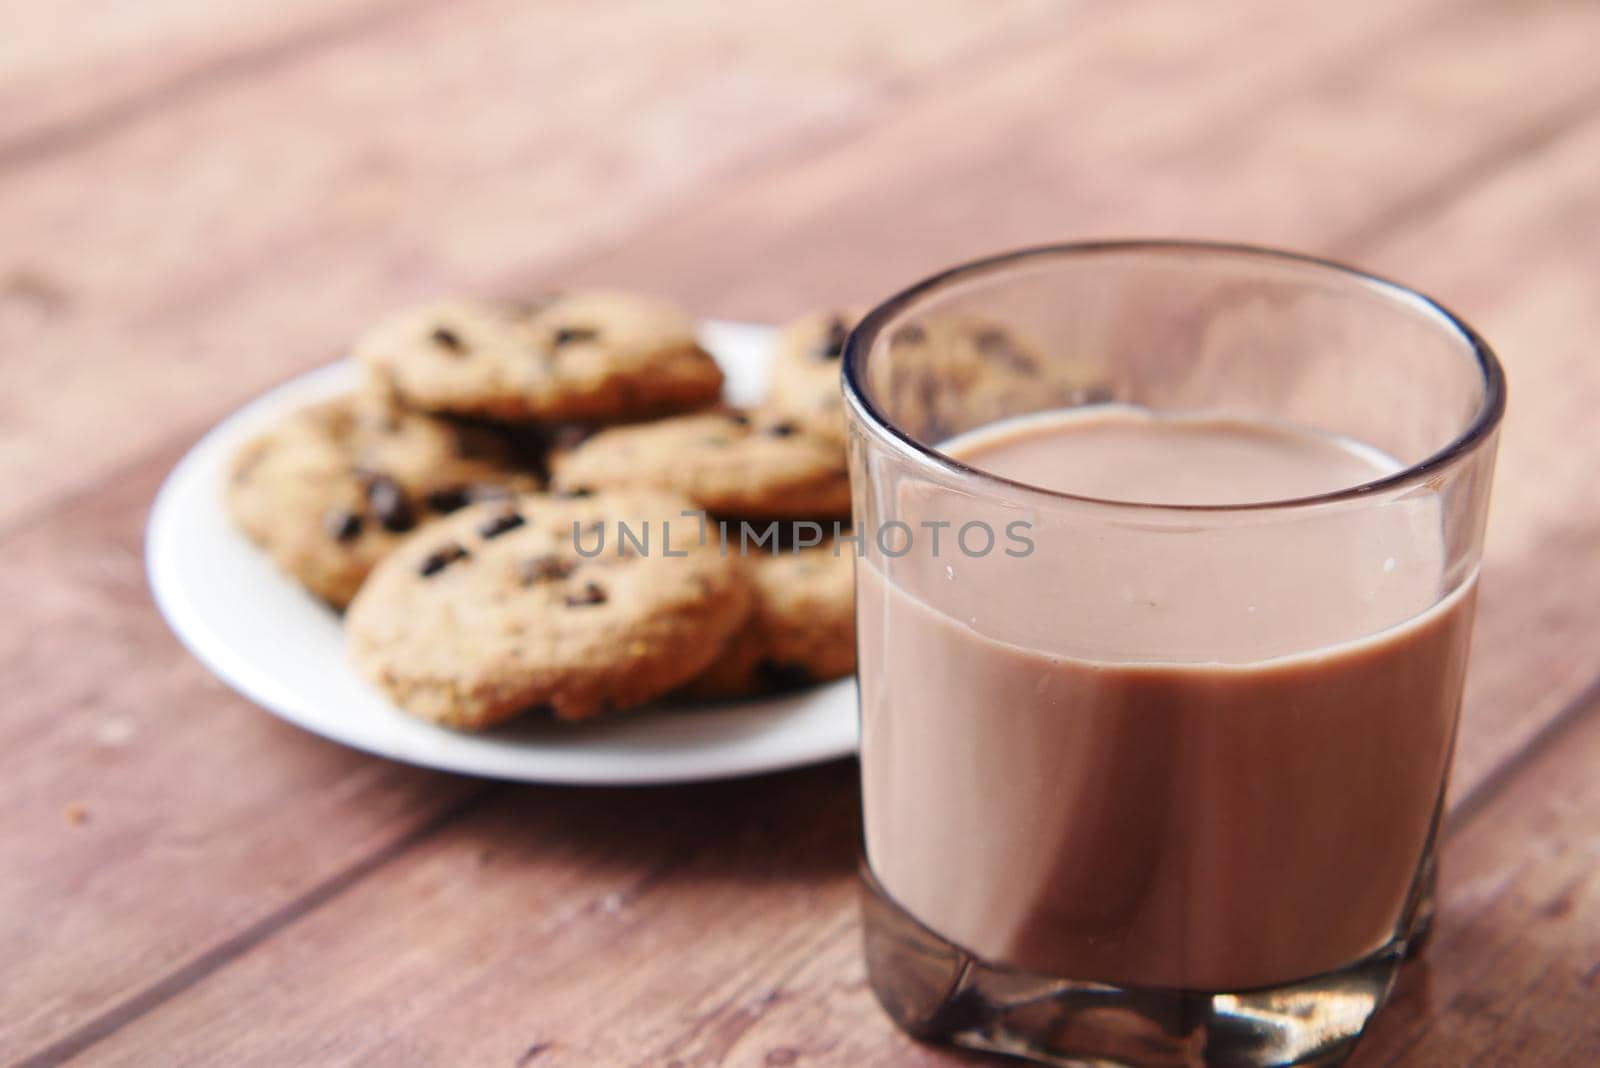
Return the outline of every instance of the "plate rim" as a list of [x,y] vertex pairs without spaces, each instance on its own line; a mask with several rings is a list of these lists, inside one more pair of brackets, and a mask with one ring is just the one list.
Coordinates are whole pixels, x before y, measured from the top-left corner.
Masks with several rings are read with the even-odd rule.
[[[432,754],[399,749],[346,727],[335,717],[320,717],[301,708],[303,702],[291,691],[264,675],[261,666],[220,636],[199,607],[183,593],[182,563],[176,558],[185,493],[215,469],[221,452],[291,403],[334,394],[354,370],[351,360],[344,357],[301,372],[248,399],[208,426],[166,473],[152,501],[144,527],[143,552],[146,577],[156,609],[181,646],[215,678],[263,711],[312,734],[356,750],[419,767],[498,780],[578,786],[627,786],[668,785],[749,777],[834,761],[855,755],[859,741],[858,714],[852,710],[848,731],[838,727],[778,754],[760,755],[707,747],[697,760],[682,766],[621,766],[600,776],[571,769],[516,769],[515,752],[524,746],[499,744],[492,734],[464,735],[419,720],[414,724],[497,751],[503,759],[485,762],[474,759],[471,751],[448,746]],[[712,351],[741,335],[747,345],[757,333],[770,340],[777,328],[763,324],[707,320],[699,327]],[[763,703],[807,701],[857,685],[854,676],[830,681],[794,697],[768,698]],[[707,705],[706,710],[738,715],[739,705],[733,702],[724,709]]]

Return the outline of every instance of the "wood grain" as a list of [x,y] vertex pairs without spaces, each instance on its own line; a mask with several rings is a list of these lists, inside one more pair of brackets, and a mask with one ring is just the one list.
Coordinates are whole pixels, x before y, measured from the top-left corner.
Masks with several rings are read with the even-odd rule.
[[[896,114],[845,143],[680,213],[602,257],[573,265],[561,275],[639,283],[668,269],[684,248],[696,248],[695,268],[682,282],[689,299],[750,318],[779,318],[816,299],[871,301],[949,264],[1000,249],[1075,238],[1138,235],[1217,237],[1358,255],[1407,219],[1501,165],[1534,133],[1569,129],[1600,109],[1600,71],[1578,59],[1600,28],[1600,9],[1582,2],[1541,3],[1534,8],[1471,2],[1451,5],[1325,5],[1313,15],[1299,5],[1230,6],[1216,41],[1169,9],[1124,6],[1119,33],[1098,40],[1037,40],[984,77],[945,82],[913,97]],[[788,252],[781,272],[771,270],[771,248]]]
[[1456,768],[1457,793],[1469,792],[1580,695],[1600,671],[1600,521],[1600,499],[1593,490],[1600,443],[1593,429],[1600,396],[1591,340],[1600,329],[1592,265],[1600,260],[1600,225],[1573,222],[1600,219],[1600,187],[1593,181],[1600,158],[1599,113],[1572,134],[1521,157],[1465,194],[1415,220],[1368,256],[1375,268],[1406,278],[1454,306],[1491,339],[1506,369],[1511,398],[1500,444],[1465,713]]
[[1600,695],[1599,691],[1543,741],[1506,790],[1455,832],[1443,859],[1446,875],[1436,937],[1421,965],[1405,972],[1389,1008],[1364,1040],[1353,1068],[1381,1068],[1392,1065],[1437,1066],[1490,1065],[1507,1068],[1600,1064],[1600,927],[1594,920],[1600,913],[1600,775]]
[[[345,753],[268,720],[226,693],[175,646],[145,598],[138,549],[145,505],[175,450],[116,467],[121,457],[296,366],[331,354],[353,317],[327,272],[350,269],[336,250],[365,249],[363,233],[382,236],[402,269],[361,275],[372,310],[415,287],[412,240],[387,229],[422,206],[446,214],[465,188],[477,194],[474,218],[414,216],[413,230],[462,257],[455,284],[468,285],[546,241],[580,248],[594,219],[614,226],[776,142],[838,119],[1052,8],[1028,1],[984,6],[956,0],[924,6],[903,33],[904,10],[883,4],[849,36],[816,33],[773,5],[757,5],[705,32],[694,15],[636,3],[581,14],[487,3],[378,24],[356,39],[338,38],[201,94],[98,132],[68,153],[0,174],[0,231],[10,272],[0,271],[0,469],[16,486],[1,512],[93,471],[98,488],[13,530],[0,565],[6,603],[30,605],[28,618],[0,627],[0,663],[21,696],[0,719],[19,803],[0,818],[0,870],[25,872],[0,890],[5,915],[31,919],[0,928],[0,954],[27,1001],[0,1016],[0,1053],[71,1048],[166,997],[347,880],[433,828],[482,787]],[[573,104],[630,117],[615,136],[583,137],[584,107],[544,114],[523,139],[524,100],[553,99],[601,53],[612,78],[591,78]],[[544,185],[524,180],[529,160],[556,158],[562,171]],[[562,223],[536,233],[498,222],[521,211]],[[289,100],[326,102],[310,130]],[[375,137],[402,176],[372,166]],[[393,133],[368,118],[416,119]],[[129,395],[139,396],[139,419],[126,418]],[[433,147],[412,155],[407,137]]]
[[[853,911],[856,819],[848,769],[824,769],[774,780],[655,795],[511,790],[355,887],[90,1050],[89,1062],[130,1063],[182,1040],[198,1064],[219,1059],[248,1064],[323,1057],[513,1063],[533,1049],[540,1064],[956,1064],[953,1058],[913,1046],[891,1030],[863,988]],[[1574,498],[1558,471],[1550,484],[1566,503],[1495,523],[1508,533],[1485,582],[1478,657],[1493,673],[1475,672],[1463,745],[1473,747],[1474,817],[1447,853],[1446,927],[1485,886],[1506,880],[1505,857],[1523,858],[1515,872],[1560,884],[1594,878],[1593,834],[1576,815],[1558,828],[1533,820],[1489,849],[1471,844],[1532,786],[1485,793],[1490,774],[1565,706],[1578,730],[1592,718],[1572,684],[1596,674],[1592,653],[1600,624],[1581,593],[1594,589],[1592,547],[1600,538],[1600,502]],[[1514,377],[1562,382],[1582,373],[1583,337],[1600,327],[1600,309],[1567,304],[1550,320],[1548,284],[1596,254],[1600,233],[1568,226],[1553,241],[1544,220],[1583,216],[1595,194],[1586,180],[1600,135],[1598,122],[1484,180],[1369,251],[1374,261],[1426,274],[1438,289],[1465,298],[1506,352]],[[1593,935],[1557,959],[1543,940],[1521,963],[1528,989],[1499,1003],[1496,1044],[1520,1049],[1525,1064],[1559,1064],[1592,1041],[1577,1024]],[[1554,407],[1555,387],[1530,401],[1540,436],[1579,432],[1585,408]],[[1478,291],[1479,265],[1456,251],[1481,244],[1515,252],[1519,270]],[[1504,938],[1538,921],[1539,891],[1528,902],[1514,891],[1497,899]],[[1546,477],[1512,448],[1500,473],[1510,481]],[[1574,854],[1565,875],[1525,861],[1547,850]],[[1403,1063],[1456,1063],[1422,1042]],[[1563,1028],[1545,1024],[1545,993],[1568,1010]],[[505,863],[479,864],[476,858],[496,845],[513,850]],[[253,1025],[243,1029],[227,1008],[249,1002]],[[1380,1042],[1355,1063],[1384,1063]],[[1538,627],[1539,649],[1515,638]],[[1572,344],[1553,344],[1557,331],[1571,331]],[[1537,777],[1546,765],[1540,757],[1524,771]],[[1587,766],[1581,753],[1563,777]],[[1555,960],[1552,977],[1534,971]]]
[[8,5],[0,41],[0,169],[66,151],[134,116],[166,106],[188,94],[209,91],[267,66],[290,62],[300,54],[357,35],[432,0],[249,0],[223,5],[196,0],[146,0],[137,5],[104,4],[89,0],[61,0],[47,5]]
[[1501,348],[1513,382],[1464,728],[1441,933],[1429,972],[1410,972],[1401,1004],[1360,1055],[1360,1064],[1585,1064],[1595,977],[1592,682],[1600,672],[1600,505],[1593,496],[1596,304],[1600,73],[1590,60],[1600,11],[1585,2],[1459,0],[1305,7],[1250,0],[1207,6],[958,0],[851,7],[513,4],[508,0],[219,8],[162,0],[141,20],[96,23],[83,53],[66,55],[38,33],[84,16],[72,0],[0,48],[0,469],[9,487],[0,512],[0,597],[26,611],[0,619],[0,764],[10,802],[0,813],[0,1058],[118,1063],[956,1064],[893,1033],[864,991],[854,924],[855,797],[852,765],[670,792],[496,788],[371,760],[299,734],[229,696],[177,647],[149,608],[137,555],[145,505],[182,439],[263,384],[336,352],[353,326],[387,305],[444,287],[516,288],[584,278],[664,290],[705,312],[775,318],[815,302],[873,298],[943,263],[1005,245],[1108,231],[1210,233],[1336,251],[1438,292]]
[[0,603],[27,608],[0,630],[0,672],[8,692],[0,725],[7,802],[0,812],[0,959],[6,961],[0,1051],[17,1056],[108,1012],[182,971],[214,947],[259,925],[272,925],[322,887],[436,824],[442,813],[483,791],[483,784],[366,758],[291,729],[230,694],[182,651],[151,610],[140,558],[144,510],[156,483],[151,470],[6,541],[0,570]]
[[[1591,650],[1600,646],[1600,608],[1590,596],[1596,515],[1584,487],[1596,458],[1594,448],[1574,448],[1573,435],[1600,402],[1581,323],[1590,321],[1597,228],[1569,222],[1596,218],[1592,117],[1600,112],[1600,70],[1580,73],[1574,57],[1600,29],[1600,7],[1545,3],[1531,16],[1508,22],[1500,5],[1467,5],[1447,18],[1429,15],[1409,23],[1413,35],[1372,47],[1350,40],[1327,67],[1306,69],[1302,85],[1279,87],[1262,106],[1263,86],[1236,72],[1247,106],[1236,112],[1216,105],[1216,127],[1183,133],[1179,149],[1115,140],[1131,120],[1120,112],[1074,131],[1087,156],[1069,164],[985,150],[992,139],[1035,146],[1058,66],[1044,61],[1010,68],[999,88],[983,82],[924,97],[850,147],[710,205],[572,271],[579,276],[640,278],[667,269],[673,249],[690,246],[716,250],[701,261],[691,284],[784,315],[780,284],[756,266],[763,240],[814,251],[792,269],[801,292],[825,291],[823,278],[863,299],[894,285],[895,260],[920,254],[924,264],[990,250],[991,232],[977,221],[992,218],[1005,243],[1024,244],[1055,233],[1091,235],[1109,226],[1160,233],[1217,233],[1335,253],[1435,292],[1479,326],[1505,354],[1515,398],[1502,449],[1476,649],[1473,676],[1455,780],[1457,793],[1469,790],[1580,691],[1597,666]],[[905,224],[907,191],[894,179],[854,166],[865,154],[896,159],[918,150],[931,161],[911,202],[974,221],[894,238],[886,231]],[[929,133],[934,122],[965,117],[984,130],[965,150]],[[1116,189],[1117,202],[1043,194],[1049,173],[1080,188]],[[1159,114],[1170,85],[1125,105],[1132,114]],[[1550,688],[1530,703],[1524,677],[1534,665]],[[880,228],[861,239],[872,257],[848,254],[859,226]],[[1007,190],[1004,210],[982,214],[997,187]],[[1285,144],[1327,145],[1313,158],[1284,150]],[[1357,91],[1348,72],[1355,52],[1366,54]],[[978,114],[1004,115],[1013,124],[1001,135]],[[1515,640],[1532,629],[1551,638],[1534,649]],[[1352,212],[1357,203],[1390,228],[1378,229]],[[743,233],[740,244],[717,244],[712,234]],[[793,204],[816,204],[817,215],[794,217]],[[1514,104],[1501,99],[1509,84],[1519,85]],[[1462,196],[1487,182],[1483,201]],[[1371,139],[1352,149],[1351,130]],[[1368,120],[1381,99],[1383,122]],[[1272,175],[1298,172],[1274,187]]]
[[[530,1047],[544,1045],[540,1064],[758,1063],[742,1036],[763,1014],[795,996],[791,983],[819,947],[836,944],[854,957],[853,871],[858,817],[853,765],[841,764],[782,776],[686,789],[582,791],[518,788],[359,886],[172,1003],[177,1013],[152,1013],[88,1052],[89,1063],[136,1063],[158,1046],[183,1050],[183,1063],[263,1064],[348,1058],[419,1064],[512,1064]],[[221,1000],[248,988],[251,1027],[229,1014],[206,1020]],[[844,984],[860,999],[859,964],[826,981]],[[335,974],[350,985],[334,1000],[323,995]]]
[[[423,5],[352,34],[337,34],[141,111],[28,165],[0,171],[0,473],[17,489],[0,500],[0,524],[15,519],[84,478],[222,411],[292,371],[337,356],[362,324],[398,304],[449,289],[486,289],[520,266],[595,248],[664,213],[715,179],[860,122],[917,83],[1053,17],[1059,0],[940,0],[855,6],[836,0],[802,9],[773,0],[738,5],[708,21],[700,7],[632,0],[603,4],[527,4],[516,0]],[[140,397],[141,419],[122,418],[130,390]],[[671,290],[676,271],[648,287]]]

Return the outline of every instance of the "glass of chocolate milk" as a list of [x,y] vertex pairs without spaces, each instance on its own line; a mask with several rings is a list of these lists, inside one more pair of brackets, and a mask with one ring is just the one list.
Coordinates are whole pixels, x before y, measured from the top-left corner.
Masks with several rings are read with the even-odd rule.
[[1351,269],[1284,253],[1221,245],[1133,242],[1037,248],[968,265],[923,282],[873,311],[849,340],[844,369],[857,528],[865,951],[871,985],[895,1023],[919,1038],[1062,1065],[1322,1065],[1342,1062],[1431,922],[1435,846],[1454,745],[1504,383],[1495,357],[1470,328],[1426,297]]

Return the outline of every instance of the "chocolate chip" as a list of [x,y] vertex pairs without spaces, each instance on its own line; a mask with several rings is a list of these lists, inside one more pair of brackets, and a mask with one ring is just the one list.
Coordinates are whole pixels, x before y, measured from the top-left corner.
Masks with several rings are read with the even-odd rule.
[[815,350],[814,355],[821,359],[835,360],[841,357],[850,333],[848,325],[840,317],[834,317],[830,322],[823,340]]
[[1008,348],[1011,343],[1009,338],[1005,331],[996,327],[985,327],[977,330],[973,333],[973,340],[979,351],[987,354],[1000,349]]
[[915,345],[923,343],[927,337],[926,329],[919,324],[912,323],[900,328],[891,335],[890,342],[891,346],[900,344]]
[[514,311],[526,316],[530,317],[548,308],[562,295],[555,291],[549,291],[544,293],[514,301],[508,302],[508,306]]
[[324,518],[324,527],[329,536],[340,542],[349,542],[361,534],[363,523],[360,515],[346,510],[336,509],[328,512]]
[[[458,433],[454,445],[454,453],[464,459],[498,461],[505,457],[507,450],[506,441],[499,432],[461,417],[456,417],[447,421]],[[435,419],[445,419],[437,415]]]
[[1040,370],[1037,361],[1031,356],[1018,349],[1013,348],[1008,350],[1005,358],[1009,365],[1018,371],[1030,374],[1036,374]]
[[369,504],[382,525],[388,531],[398,533],[410,530],[415,524],[415,516],[398,483],[388,475],[372,474],[368,483],[366,493]]
[[727,413],[728,420],[738,426],[748,426],[750,422],[749,416],[743,413],[735,412]]
[[451,543],[433,552],[422,561],[419,567],[419,572],[422,577],[429,577],[443,570],[451,564],[468,556],[468,551],[458,544]]
[[587,582],[577,594],[569,594],[566,599],[566,606],[571,607],[590,606],[604,604],[608,598],[604,589],[594,582]]
[[524,586],[528,586],[538,582],[562,579],[571,574],[576,565],[573,561],[563,559],[553,554],[546,554],[523,561],[519,566],[519,576]]
[[556,330],[553,340],[554,346],[559,347],[573,343],[595,341],[599,336],[599,331],[593,328],[583,327],[561,327]]
[[788,422],[780,422],[766,429],[766,433],[771,436],[781,438],[791,436],[799,432],[799,428],[795,424]]
[[555,496],[559,499],[579,499],[592,497],[595,491],[592,488],[583,486],[579,486],[560,490]]
[[978,330],[973,336],[974,343],[980,353],[986,357],[997,359],[1020,371],[1032,373],[1038,370],[1037,363],[1032,356],[1020,349],[1006,332],[998,328],[989,327]]
[[471,499],[470,492],[466,486],[431,490],[425,497],[425,503],[430,510],[442,514],[449,514],[465,506]]
[[763,657],[755,666],[756,674],[763,684],[775,691],[793,690],[810,685],[813,681],[811,672],[804,664],[790,661],[779,661]]
[[595,427],[579,424],[566,424],[557,428],[549,440],[550,447],[557,449],[572,449],[581,444],[597,432]]
[[478,527],[478,533],[487,541],[524,525],[526,521],[520,513],[513,511],[508,511],[490,517]]
[[1084,405],[1101,404],[1108,403],[1115,399],[1114,389],[1108,384],[1101,383],[1078,390],[1073,398],[1075,403]]
[[460,354],[466,352],[466,346],[457,333],[445,327],[438,327],[431,333],[431,340],[439,347],[456,354]]
[[921,436],[929,440],[941,440],[950,436],[953,431],[946,423],[941,410],[943,395],[939,382],[930,375],[919,383],[919,399],[923,410],[923,424],[921,428]]

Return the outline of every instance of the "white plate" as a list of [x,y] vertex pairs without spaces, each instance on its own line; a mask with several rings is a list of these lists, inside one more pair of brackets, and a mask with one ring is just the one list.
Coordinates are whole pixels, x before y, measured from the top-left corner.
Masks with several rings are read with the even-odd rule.
[[[239,445],[295,407],[349,390],[357,383],[356,367],[344,360],[296,378],[249,403],[209,431],[172,470],[155,501],[147,528],[146,559],[156,603],[179,639],[219,678],[269,711],[314,733],[369,752],[419,765],[504,779],[585,784],[666,783],[732,777],[788,768],[846,756],[856,749],[856,702],[853,680],[838,680],[793,695],[744,703],[674,707],[585,724],[525,723],[477,736],[452,732],[406,715],[356,675],[347,662],[338,616],[283,575],[232,527],[225,514],[222,498],[227,461]],[[707,322],[701,338],[727,372],[727,394],[736,402],[751,403],[765,392],[772,328]]]

